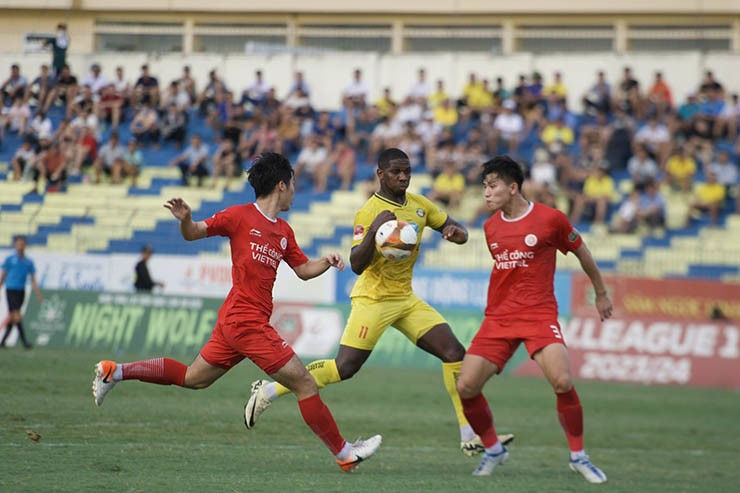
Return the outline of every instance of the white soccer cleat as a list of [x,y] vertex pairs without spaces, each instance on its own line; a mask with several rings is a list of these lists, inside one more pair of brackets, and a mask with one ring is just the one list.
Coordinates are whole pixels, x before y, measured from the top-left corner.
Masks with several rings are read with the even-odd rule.
[[252,383],[251,388],[251,395],[244,407],[244,422],[247,429],[251,429],[255,426],[257,418],[273,403],[266,395],[264,387],[270,381],[266,380],[257,380]]
[[351,444],[351,449],[349,458],[344,461],[337,459],[337,463],[344,472],[351,472],[362,462],[370,458],[377,451],[381,444],[382,440],[381,435],[376,435],[364,440],[359,439]]
[[117,366],[115,362],[106,360],[102,360],[95,365],[95,377],[92,384],[92,389],[95,403],[97,406],[101,406],[106,395],[115,385],[117,382],[113,378],[113,374]]
[[607,481],[607,477],[604,472],[591,463],[587,455],[584,455],[574,460],[570,459],[569,466],[572,471],[580,473],[589,483],[604,483]]
[[489,452],[484,453],[481,462],[471,475],[478,476],[488,476],[492,474],[496,466],[504,464],[508,460],[509,456],[508,452],[505,447],[501,452],[496,454],[488,453]]
[[[462,453],[467,456],[470,457],[483,453],[485,451],[485,447],[480,437],[476,435],[474,438],[468,441],[461,441],[460,446]],[[498,436],[498,441],[504,446],[508,445],[514,441],[514,434],[502,434]]]

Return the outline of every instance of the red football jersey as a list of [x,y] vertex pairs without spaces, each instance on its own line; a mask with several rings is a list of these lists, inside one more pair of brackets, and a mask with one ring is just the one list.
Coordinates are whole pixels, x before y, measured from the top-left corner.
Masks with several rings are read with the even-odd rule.
[[272,291],[280,262],[284,259],[292,268],[309,261],[296,242],[293,230],[287,222],[279,218],[274,221],[263,214],[253,202],[249,204],[230,207],[205,220],[208,236],[224,236],[230,238],[232,265],[232,287],[219,312],[219,319],[223,321],[243,321],[259,323],[267,323],[272,313],[273,307]]
[[553,319],[557,317],[557,303],[554,294],[554,274],[556,266],[556,250],[566,253],[577,249],[583,243],[580,235],[561,211],[533,202],[526,213],[517,219],[505,219],[501,210],[486,221],[484,228],[488,247],[494,261],[489,284],[487,305],[485,315],[494,319]]

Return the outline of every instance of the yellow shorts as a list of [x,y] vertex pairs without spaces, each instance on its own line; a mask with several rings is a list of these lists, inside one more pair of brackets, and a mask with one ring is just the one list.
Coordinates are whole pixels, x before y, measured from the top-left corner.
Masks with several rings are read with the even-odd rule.
[[382,335],[389,326],[393,326],[408,338],[414,344],[433,327],[447,322],[436,310],[416,295],[411,295],[407,298],[383,300],[376,300],[365,297],[352,298],[351,311],[340,344],[357,349],[372,350]]

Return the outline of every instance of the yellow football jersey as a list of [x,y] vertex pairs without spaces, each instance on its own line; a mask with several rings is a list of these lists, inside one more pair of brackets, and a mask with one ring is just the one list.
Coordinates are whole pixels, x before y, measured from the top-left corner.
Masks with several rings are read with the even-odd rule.
[[412,291],[411,282],[414,265],[419,255],[419,249],[424,228],[429,227],[435,229],[443,225],[447,219],[447,214],[443,212],[429,200],[423,196],[406,192],[406,201],[403,205],[383,197],[376,193],[372,196],[356,214],[354,223],[353,248],[361,243],[369,227],[380,212],[386,210],[393,212],[399,220],[415,223],[418,227],[418,234],[417,245],[409,258],[397,261],[390,261],[381,256],[376,250],[372,261],[361,275],[355,284],[350,296],[351,298],[364,296],[374,299],[382,299],[390,297],[401,297],[408,296]]

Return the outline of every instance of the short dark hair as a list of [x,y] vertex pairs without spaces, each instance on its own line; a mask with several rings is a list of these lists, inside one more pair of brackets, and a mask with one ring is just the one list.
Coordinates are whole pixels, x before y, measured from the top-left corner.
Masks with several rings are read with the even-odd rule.
[[270,194],[280,182],[284,182],[287,186],[295,173],[288,159],[281,154],[270,152],[262,152],[252,163],[252,165],[248,172],[248,181],[255,191],[256,198],[264,197]]
[[390,162],[394,160],[404,160],[409,161],[408,155],[403,151],[397,148],[388,148],[381,152],[378,158],[378,168],[382,169],[386,169],[390,166]]
[[488,175],[494,173],[507,184],[516,183],[521,191],[524,179],[524,174],[521,165],[507,155],[500,155],[482,164],[483,169],[481,175],[482,180]]
[[13,237],[13,243],[14,243],[19,240],[21,240],[27,243],[27,238],[26,236],[22,234],[18,234]]

